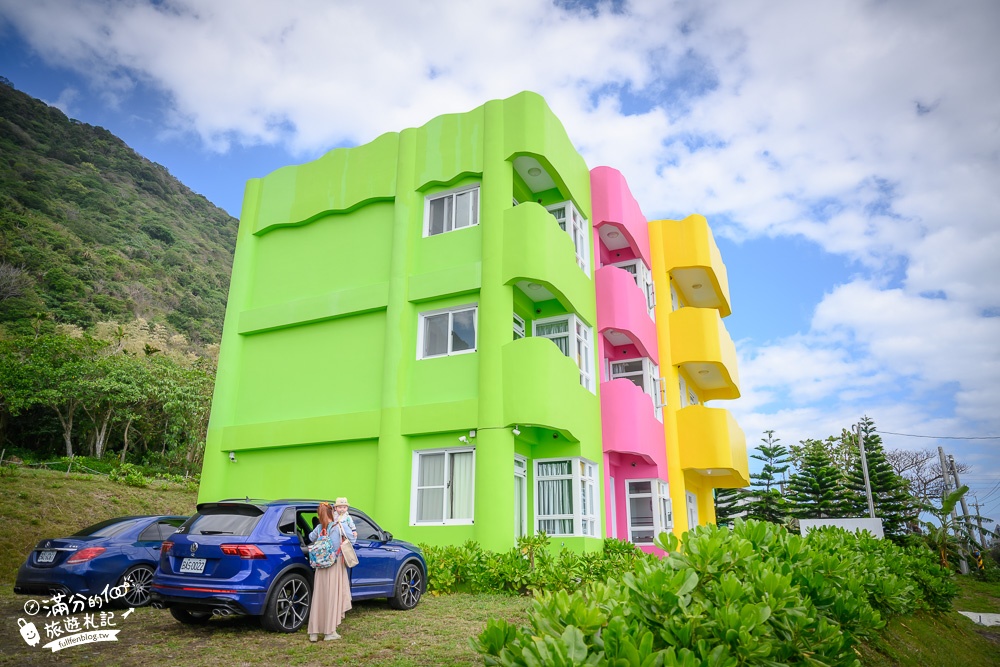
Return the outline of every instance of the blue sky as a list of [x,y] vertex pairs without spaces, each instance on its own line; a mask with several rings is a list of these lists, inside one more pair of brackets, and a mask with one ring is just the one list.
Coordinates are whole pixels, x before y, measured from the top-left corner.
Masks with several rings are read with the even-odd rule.
[[[543,3],[532,0],[472,3],[383,1],[376,12],[363,2],[165,1],[0,0],[0,72],[19,88],[88,123],[106,127],[210,200],[238,216],[245,180],[325,153],[529,88],[545,95],[589,164],[620,168],[649,219],[703,213],[710,220],[729,271],[734,313],[726,322],[739,352],[742,399],[717,405],[732,409],[754,447],[764,429],[774,429],[785,443],[837,433],[866,413],[885,432],[969,438],[1000,435],[1000,43],[995,38],[1000,6],[988,0],[965,2],[685,2]],[[964,476],[990,516],[1000,520],[1000,439],[943,440],[884,435],[889,448],[925,449],[939,445],[973,468]]]

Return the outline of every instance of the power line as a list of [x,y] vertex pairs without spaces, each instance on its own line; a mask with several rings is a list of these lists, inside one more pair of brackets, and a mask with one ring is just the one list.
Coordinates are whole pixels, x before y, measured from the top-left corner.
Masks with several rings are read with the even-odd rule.
[[947,436],[940,436],[924,435],[901,433],[884,431],[876,429],[876,433],[883,434],[917,438],[938,439],[961,440],[1000,440],[1000,436],[975,436],[969,437]]

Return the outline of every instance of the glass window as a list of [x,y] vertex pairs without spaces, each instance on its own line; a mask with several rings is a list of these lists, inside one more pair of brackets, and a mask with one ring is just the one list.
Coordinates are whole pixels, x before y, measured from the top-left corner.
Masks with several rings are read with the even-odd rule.
[[476,351],[476,324],[477,306],[463,306],[455,309],[421,314],[418,336],[418,358],[424,359]]
[[533,335],[547,338],[556,344],[562,353],[574,360],[580,371],[580,384],[594,393],[592,329],[574,315],[565,315],[557,317],[537,320],[533,323]]
[[589,237],[589,225],[586,219],[576,209],[572,202],[563,202],[558,204],[546,207],[556,220],[560,228],[568,233],[573,241],[578,265],[590,277]]
[[626,480],[628,520],[628,540],[636,544],[653,544],[656,535],[671,529],[672,523],[668,486],[663,480],[648,479],[644,480]]
[[537,531],[550,535],[563,536],[599,536],[597,520],[596,463],[580,458],[557,460],[540,460],[535,463]]
[[656,417],[662,421],[662,397],[658,366],[649,359],[644,357],[636,359],[616,361],[610,363],[610,380],[621,378],[627,379],[643,390],[652,400]]
[[515,313],[513,313],[513,339],[516,340],[521,339],[525,337],[525,320]]
[[351,514],[357,530],[358,539],[377,541],[381,540],[382,536],[379,530],[369,521],[362,517]]
[[479,202],[479,185],[470,188],[466,188],[446,193],[429,196],[426,201],[426,209],[425,236],[431,236],[476,225],[478,224]]
[[514,464],[514,508],[515,530],[515,539],[525,536],[527,532],[527,460],[521,456],[515,455]]
[[655,318],[655,290],[652,275],[644,262],[640,258],[611,264],[630,273],[637,286],[642,290],[646,299],[647,306],[647,310],[651,318]]
[[471,523],[473,516],[474,484],[474,451],[470,449],[457,449],[414,453],[414,471],[413,494],[411,498],[412,523]]

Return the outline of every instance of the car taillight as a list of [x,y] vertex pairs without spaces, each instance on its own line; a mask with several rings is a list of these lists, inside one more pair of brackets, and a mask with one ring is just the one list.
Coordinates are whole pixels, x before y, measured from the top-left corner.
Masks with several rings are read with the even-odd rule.
[[70,564],[84,562],[91,560],[95,558],[107,550],[103,547],[89,547],[75,552],[65,563]]
[[161,546],[161,554],[169,554],[173,546],[173,541],[164,541]]
[[266,559],[265,555],[256,545],[238,544],[225,544],[220,547],[223,554],[227,555],[238,556],[243,559]]

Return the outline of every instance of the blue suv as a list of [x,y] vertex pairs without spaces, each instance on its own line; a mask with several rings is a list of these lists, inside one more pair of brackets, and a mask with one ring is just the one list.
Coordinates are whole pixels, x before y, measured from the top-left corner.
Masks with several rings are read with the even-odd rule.
[[[270,501],[243,499],[198,504],[197,513],[187,521],[162,546],[159,565],[152,582],[153,606],[168,608],[176,620],[189,624],[205,623],[213,616],[246,615],[259,616],[264,629],[275,632],[295,632],[307,621],[314,575],[306,552],[308,536],[317,518],[318,500],[282,500]],[[407,610],[416,606],[426,588],[426,564],[418,546],[395,539],[360,510],[349,509],[359,531],[355,547],[360,563],[349,571],[353,600],[386,597],[393,608]]]

